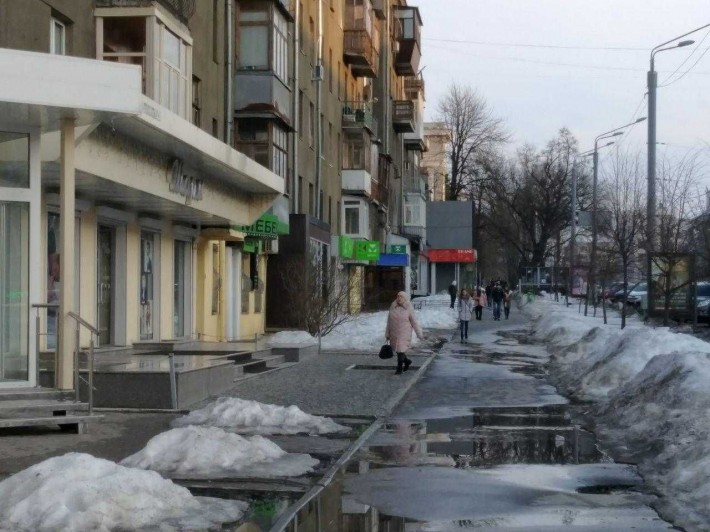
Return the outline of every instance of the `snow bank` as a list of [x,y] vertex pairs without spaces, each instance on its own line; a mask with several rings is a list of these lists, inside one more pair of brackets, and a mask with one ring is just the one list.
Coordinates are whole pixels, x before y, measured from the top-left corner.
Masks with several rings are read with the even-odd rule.
[[599,318],[585,317],[562,305],[538,301],[531,306],[530,315],[538,315],[534,328],[534,337],[548,344],[553,354],[553,368],[561,384],[575,397],[596,401],[595,411],[598,417],[598,433],[604,443],[620,454],[622,459],[638,463],[641,472],[664,497],[658,503],[661,510],[677,524],[689,530],[706,530],[710,519],[710,507],[706,504],[710,493],[710,419],[706,416],[710,406],[710,344],[687,334],[674,333],[666,328],[650,328],[636,321],[622,331],[615,327],[602,325]]
[[[376,353],[384,342],[388,311],[362,313],[343,323],[321,339],[322,350],[343,351],[356,351]],[[456,311],[445,305],[424,305],[421,310],[414,311],[417,319],[423,329],[448,329],[456,327],[458,323]],[[282,331],[271,337],[269,341],[269,346],[300,346],[317,344],[317,339],[304,331]],[[448,301],[448,296],[430,296],[416,301],[422,300],[438,302],[442,300]],[[412,345],[416,345],[419,341],[413,333]]]
[[299,476],[312,471],[319,461],[306,454],[289,454],[268,439],[257,435],[247,439],[237,434],[229,433],[220,428],[188,426],[167,431],[152,438],[143,450],[121,461],[122,465],[144,469],[150,469],[175,478],[279,477],[284,476]]
[[49,459],[16,474],[0,483],[0,529],[18,531],[87,531],[132,530],[150,528],[165,530],[220,530],[222,523],[233,522],[240,518],[247,505],[241,502],[194,497],[187,489],[161,477],[158,473],[129,468],[85,454],[71,453]]
[[220,427],[231,432],[262,435],[275,434],[296,434],[300,433],[321,434],[349,431],[349,429],[334,422],[329,418],[311,415],[304,412],[295,406],[285,407],[260,403],[256,401],[244,400],[234,397],[222,397],[201,409],[195,410],[173,422],[173,427],[184,427],[190,425]]

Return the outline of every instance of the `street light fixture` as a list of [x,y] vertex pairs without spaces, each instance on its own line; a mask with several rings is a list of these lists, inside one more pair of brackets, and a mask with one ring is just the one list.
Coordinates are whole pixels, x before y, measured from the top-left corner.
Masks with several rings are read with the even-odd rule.
[[[592,211],[592,241],[590,261],[589,284],[591,288],[593,300],[596,301],[596,278],[595,274],[596,262],[597,238],[598,233],[597,224],[597,217],[598,159],[599,141],[602,140],[620,136],[624,134],[622,130],[626,129],[646,120],[646,117],[640,117],[634,121],[601,134],[595,138],[593,154],[593,168]],[[585,314],[586,316],[587,305],[585,303]]]
[[[648,306],[651,307],[651,298],[652,278],[650,257],[654,247],[656,218],[656,196],[655,191],[656,169],[656,95],[658,84],[657,72],[655,70],[655,55],[663,51],[672,50],[692,45],[695,41],[690,39],[680,40],[692,34],[709,27],[710,24],[707,24],[663,43],[652,49],[650,56],[650,69],[647,75],[648,99],[648,126],[647,159],[648,182],[647,187],[647,228],[646,243],[648,259],[647,281],[648,291]],[[671,46],[666,46],[672,43],[676,43]]]

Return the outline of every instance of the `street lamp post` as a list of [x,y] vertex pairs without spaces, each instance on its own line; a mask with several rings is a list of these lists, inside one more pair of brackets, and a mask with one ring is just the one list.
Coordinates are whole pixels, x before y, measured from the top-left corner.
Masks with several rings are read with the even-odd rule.
[[[648,129],[647,152],[647,225],[646,244],[648,257],[647,284],[647,307],[649,311],[652,304],[652,288],[651,255],[654,247],[656,218],[656,194],[655,190],[656,170],[656,94],[658,86],[657,72],[655,70],[655,54],[691,45],[696,41],[690,40],[678,41],[687,36],[710,26],[710,23],[702,26],[659,45],[652,49],[650,56],[650,68],[647,74],[648,102]],[[671,46],[666,46],[672,43],[676,43]]]
[[[603,133],[595,138],[593,154],[593,173],[592,206],[592,240],[590,261],[589,284],[594,303],[596,304],[596,259],[598,232],[597,214],[598,210],[597,189],[598,191],[598,151],[600,148],[598,144],[600,140],[608,139],[619,136],[623,134],[622,130],[646,120],[646,117],[642,117],[632,122]],[[604,147],[613,144],[613,142],[608,142]],[[587,307],[585,303],[585,316]]]

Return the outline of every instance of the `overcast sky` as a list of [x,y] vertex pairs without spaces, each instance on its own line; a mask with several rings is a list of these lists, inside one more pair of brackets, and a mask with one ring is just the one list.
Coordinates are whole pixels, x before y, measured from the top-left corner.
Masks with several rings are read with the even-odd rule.
[[[438,101],[452,81],[477,88],[498,116],[504,119],[513,138],[511,147],[526,143],[542,146],[562,127],[567,126],[579,140],[581,151],[593,148],[594,137],[647,114],[646,81],[650,50],[657,45],[710,22],[710,0],[410,0],[410,5],[419,6],[423,20],[423,61],[427,101],[427,120],[436,119]],[[696,45],[661,53],[655,57],[660,86],[680,66],[672,81],[689,69],[688,74],[658,92],[658,141],[669,144],[658,148],[669,152],[704,146],[710,142],[710,51],[710,32],[706,29],[693,35]],[[621,142],[622,146],[645,151],[646,123],[634,128]]]

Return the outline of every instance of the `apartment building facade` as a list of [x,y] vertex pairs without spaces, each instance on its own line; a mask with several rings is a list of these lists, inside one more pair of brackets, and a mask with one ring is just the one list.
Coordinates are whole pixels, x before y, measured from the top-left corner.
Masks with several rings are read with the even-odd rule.
[[1,0],[0,5],[0,66],[5,73],[0,95],[0,388],[36,385],[39,350],[57,350],[57,387],[72,388],[76,322],[92,325],[98,334],[83,328],[78,342],[83,347],[91,341],[106,349],[183,340],[225,340],[263,331],[265,296],[258,279],[265,279],[265,263],[257,258],[281,226],[274,221],[265,232],[260,219],[285,192],[285,178],[233,147],[233,66],[231,59],[234,1],[192,2],[133,0]]

